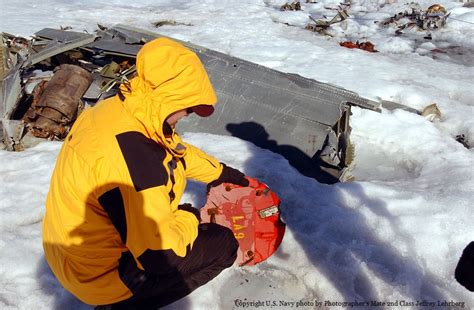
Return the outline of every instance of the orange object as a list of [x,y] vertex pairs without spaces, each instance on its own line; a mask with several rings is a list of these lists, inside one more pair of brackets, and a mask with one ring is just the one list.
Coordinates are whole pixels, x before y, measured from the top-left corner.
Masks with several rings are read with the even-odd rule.
[[255,179],[246,177],[250,183],[248,187],[243,187],[236,185],[225,183],[213,188],[209,191],[206,204],[201,210],[201,217],[203,223],[213,222],[227,227],[233,231],[235,237],[239,243],[239,247],[238,256],[236,262],[239,266],[248,265],[254,265],[263,261],[272,255],[277,249],[283,238],[285,230],[285,225],[280,219],[280,214],[279,207],[280,201],[279,197],[264,184]]
[[346,41],[344,42],[340,42],[339,45],[348,48],[355,48],[364,50],[370,52],[376,52],[374,44],[368,41],[359,43],[358,41],[355,43],[354,43],[350,41]]
[[346,42],[341,42],[339,43],[341,47],[342,46],[348,48],[358,48],[358,45],[350,41],[344,41]]

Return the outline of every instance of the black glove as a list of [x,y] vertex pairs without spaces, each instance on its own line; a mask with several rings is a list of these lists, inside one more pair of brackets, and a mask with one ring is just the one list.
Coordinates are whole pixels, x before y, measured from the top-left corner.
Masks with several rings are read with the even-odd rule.
[[244,187],[249,185],[249,181],[246,179],[244,174],[238,170],[231,167],[229,167],[224,164],[221,165],[223,165],[223,169],[221,174],[218,179],[208,184],[207,188],[209,192],[211,187],[215,187],[223,183],[229,183],[242,186]]
[[199,224],[201,221],[200,211],[192,206],[190,203],[183,203],[185,204],[178,205],[178,209],[181,210],[183,210],[191,213],[195,215],[198,220]]
[[474,292],[474,240],[465,248],[455,270],[455,277],[458,282],[465,287],[470,291]]

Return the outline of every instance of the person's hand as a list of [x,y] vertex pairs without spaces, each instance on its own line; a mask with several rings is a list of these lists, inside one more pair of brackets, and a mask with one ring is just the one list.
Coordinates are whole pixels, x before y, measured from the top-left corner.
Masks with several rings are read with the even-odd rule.
[[244,174],[238,170],[234,168],[225,165],[225,164],[221,164],[223,165],[223,169],[221,174],[218,179],[208,184],[207,188],[209,192],[211,187],[215,187],[223,183],[229,183],[242,186],[245,187],[249,185],[249,183],[248,179],[246,179]]
[[186,203],[178,205],[178,209],[181,210],[189,212],[195,215],[198,220],[199,224],[201,221],[200,211],[192,206],[190,203]]

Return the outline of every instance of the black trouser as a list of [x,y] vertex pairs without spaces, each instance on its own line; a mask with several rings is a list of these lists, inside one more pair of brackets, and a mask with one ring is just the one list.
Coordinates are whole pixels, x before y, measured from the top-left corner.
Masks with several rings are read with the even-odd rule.
[[237,254],[238,244],[231,230],[225,227],[215,224],[200,224],[198,236],[193,245],[192,250],[188,250],[187,255],[182,259],[174,270],[164,275],[158,275],[138,269],[134,260],[130,253],[123,255],[120,262],[120,272],[126,276],[125,282],[134,294],[131,298],[112,305],[112,309],[155,309],[159,307],[167,305],[180,299],[187,295],[197,288],[205,284],[216,276],[223,270],[231,266],[235,261]]

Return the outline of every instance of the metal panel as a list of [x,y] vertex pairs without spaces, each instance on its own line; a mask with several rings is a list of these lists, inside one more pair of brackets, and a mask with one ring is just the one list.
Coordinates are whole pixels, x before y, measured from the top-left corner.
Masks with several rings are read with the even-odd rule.
[[[36,36],[40,34],[44,37],[54,39],[53,44],[50,44],[38,53],[32,55],[28,60],[25,65],[33,65],[47,59],[51,57],[62,53],[85,45],[95,40],[96,36],[94,35],[73,32],[73,35],[68,35],[64,34],[57,37],[53,36],[58,33],[52,29],[46,28],[41,31],[36,33]],[[45,36],[48,35],[49,37]]]
[[0,100],[0,104],[2,107],[3,115],[0,115],[0,118],[4,118],[8,119],[12,114],[21,95],[21,83],[20,70],[22,63],[20,62],[9,71],[9,72],[1,82]]
[[88,34],[89,33],[80,32],[68,31],[50,28],[45,28],[35,33],[35,36],[51,40],[57,40],[57,41],[66,43],[74,41],[80,39],[88,38],[94,35]]
[[22,121],[18,120],[1,119],[2,123],[3,137],[4,142],[7,150],[12,151],[23,151],[23,146],[20,141],[23,134],[24,128],[24,124]]
[[219,101],[214,114],[208,118],[187,118],[179,123],[178,130],[187,131],[201,131],[224,135],[245,136],[253,142],[262,146],[266,144],[264,140],[272,140],[279,145],[287,145],[296,147],[307,155],[311,157],[321,148],[329,128],[336,124],[346,108],[344,100],[337,101],[331,98],[331,94],[320,89],[315,91],[312,87],[314,81],[294,75],[289,75],[210,50],[197,51],[203,63],[215,88]]
[[114,54],[118,55],[131,57],[135,57],[139,50],[141,49],[142,45],[137,45],[127,44],[122,41],[102,39],[92,43],[86,45],[85,48],[91,48],[95,50],[102,51],[107,54]]

